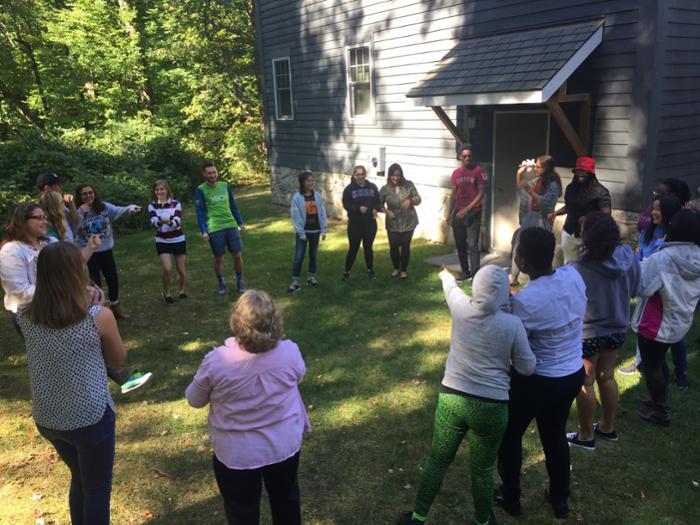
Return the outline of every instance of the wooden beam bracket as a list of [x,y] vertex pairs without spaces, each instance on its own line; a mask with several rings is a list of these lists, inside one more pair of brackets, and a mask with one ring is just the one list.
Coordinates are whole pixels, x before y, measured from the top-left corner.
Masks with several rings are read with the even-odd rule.
[[[587,133],[579,135],[572,125],[568,118],[561,107],[558,99],[558,95],[555,95],[545,102],[555,120],[558,124],[572,148],[576,152],[577,156],[584,156],[588,154],[587,147]],[[580,127],[579,132],[584,131]]]
[[443,124],[457,141],[462,145],[468,143],[464,135],[457,127],[450,118],[445,112],[441,106],[431,106],[431,108]]

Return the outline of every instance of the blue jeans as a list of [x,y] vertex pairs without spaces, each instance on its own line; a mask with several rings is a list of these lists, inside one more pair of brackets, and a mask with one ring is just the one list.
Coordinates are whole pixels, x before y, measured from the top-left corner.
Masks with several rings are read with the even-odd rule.
[[306,251],[307,243],[309,248],[309,260],[308,273],[310,276],[316,274],[317,270],[317,256],[320,237],[320,232],[310,233],[307,232],[303,241],[297,233],[295,236],[296,241],[295,248],[295,254],[292,275],[292,279],[296,280],[300,280],[302,269],[302,265]]
[[108,405],[101,420],[95,424],[74,430],[64,431],[49,429],[36,424],[40,434],[52,443],[58,454],[72,472],[69,499],[71,521],[73,525],[108,525],[110,520],[110,500],[115,449],[115,414]]

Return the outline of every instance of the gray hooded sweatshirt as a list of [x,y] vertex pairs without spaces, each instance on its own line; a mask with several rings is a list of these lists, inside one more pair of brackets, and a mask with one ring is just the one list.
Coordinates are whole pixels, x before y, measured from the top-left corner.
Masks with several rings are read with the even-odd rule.
[[583,322],[583,339],[588,339],[626,332],[629,326],[629,306],[631,297],[637,296],[639,292],[641,276],[640,264],[632,250],[628,245],[619,245],[615,249],[611,258],[601,263],[588,261],[583,257],[569,263],[579,272],[586,286],[587,304]]
[[487,264],[478,271],[473,281],[473,297],[469,297],[457,284],[454,276],[445,272],[441,273],[444,294],[452,317],[451,343],[442,384],[451,389],[484,398],[502,401],[507,401],[510,382],[509,372],[511,365],[520,375],[531,375],[535,369],[536,359],[530,348],[526,332],[519,318],[502,310],[509,306],[509,288],[507,274],[496,266]]

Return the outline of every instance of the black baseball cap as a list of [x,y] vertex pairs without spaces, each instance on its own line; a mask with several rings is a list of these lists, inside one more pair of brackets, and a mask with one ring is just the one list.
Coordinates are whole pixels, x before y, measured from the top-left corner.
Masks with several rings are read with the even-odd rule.
[[48,185],[50,186],[56,184],[62,184],[63,180],[60,176],[53,172],[45,172],[37,176],[36,182],[39,189],[43,189],[44,186]]

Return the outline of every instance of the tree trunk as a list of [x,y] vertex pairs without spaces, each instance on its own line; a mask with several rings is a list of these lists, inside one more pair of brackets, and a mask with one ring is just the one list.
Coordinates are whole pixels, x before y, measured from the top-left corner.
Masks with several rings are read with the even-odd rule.
[[44,129],[44,125],[40,117],[32,111],[30,107],[19,97],[11,91],[0,77],[0,94],[13,109],[26,121],[38,129],[42,130]]
[[[143,76],[142,80],[139,84],[139,100],[151,117],[154,115],[154,99],[152,83],[147,73],[148,71],[141,34],[135,25],[130,22],[125,20],[124,25],[127,33],[136,40],[139,52],[139,61],[142,68]],[[131,9],[128,0],[117,0],[120,11],[127,12]]]

